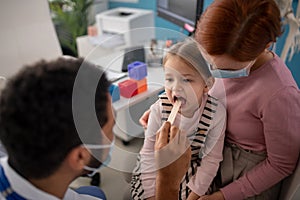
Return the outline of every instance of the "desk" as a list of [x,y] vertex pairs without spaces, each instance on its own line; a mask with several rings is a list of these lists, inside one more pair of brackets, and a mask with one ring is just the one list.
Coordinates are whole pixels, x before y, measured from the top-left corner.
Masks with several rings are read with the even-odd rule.
[[[155,66],[157,67],[148,67],[148,74],[147,78],[148,86],[148,90],[131,98],[126,98],[122,97],[117,101],[112,104],[117,114],[116,123],[113,129],[114,132],[123,142],[125,144],[135,137],[143,137],[143,133],[144,131],[138,121],[141,116],[157,99],[159,94],[164,88],[164,75],[162,67]],[[116,71],[121,72],[121,68],[123,60],[124,51],[121,49],[116,49],[114,50],[110,49],[106,51],[101,47],[97,47],[86,57],[89,61],[96,64],[100,66],[105,70],[112,70]],[[127,77],[119,80],[119,82],[129,78]]]

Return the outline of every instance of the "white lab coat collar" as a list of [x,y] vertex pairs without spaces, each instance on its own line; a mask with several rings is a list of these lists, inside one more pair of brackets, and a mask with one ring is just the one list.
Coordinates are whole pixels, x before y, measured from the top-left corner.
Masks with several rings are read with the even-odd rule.
[[4,170],[4,172],[13,190],[19,194],[20,195],[27,199],[33,199],[32,196],[34,199],[53,200],[59,200],[59,199],[52,195],[48,194],[37,188],[28,181],[21,176],[9,166],[7,157],[5,157],[0,160],[0,162]]
[[[36,200],[58,200],[60,199],[43,191],[37,188],[28,181],[21,176],[9,166],[7,157],[5,157],[0,159],[0,163],[2,166],[5,174],[13,190],[23,197],[27,199]],[[81,195],[77,193],[71,189],[68,189],[63,200],[94,200],[98,200],[100,199],[91,196],[85,195]]]

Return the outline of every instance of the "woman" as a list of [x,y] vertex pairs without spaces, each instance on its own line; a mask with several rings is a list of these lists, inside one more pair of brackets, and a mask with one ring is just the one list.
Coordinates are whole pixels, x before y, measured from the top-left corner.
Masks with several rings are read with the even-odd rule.
[[273,0],[262,0],[258,1],[248,0],[215,0],[207,9],[198,22],[195,38],[198,42],[203,56],[209,64],[212,75],[216,77],[213,96],[220,94],[219,89],[224,86],[226,95],[227,121],[225,144],[223,155],[224,159],[220,166],[218,175],[215,179],[214,193],[199,198],[201,199],[231,199],[235,200],[242,199],[274,199],[278,198],[281,180],[293,173],[298,159],[300,146],[300,123],[300,92],[289,70],[282,60],[273,52],[268,49],[282,33],[279,9]]

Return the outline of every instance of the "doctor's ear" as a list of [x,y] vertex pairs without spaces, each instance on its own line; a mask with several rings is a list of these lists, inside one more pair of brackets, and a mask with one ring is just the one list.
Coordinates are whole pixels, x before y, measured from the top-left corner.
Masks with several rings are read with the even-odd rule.
[[71,167],[78,170],[82,170],[83,166],[85,166],[89,161],[91,156],[89,151],[84,147],[81,145],[79,145],[71,150],[67,156],[67,161]]

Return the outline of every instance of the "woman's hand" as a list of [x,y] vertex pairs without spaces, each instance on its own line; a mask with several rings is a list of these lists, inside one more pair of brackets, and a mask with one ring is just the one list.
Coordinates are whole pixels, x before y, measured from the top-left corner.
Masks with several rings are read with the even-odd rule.
[[225,200],[225,199],[221,191],[217,191],[210,195],[205,195],[200,197],[198,200]]
[[139,120],[139,122],[143,127],[145,130],[147,128],[149,116],[150,114],[150,109],[146,110],[148,111],[145,111]]

